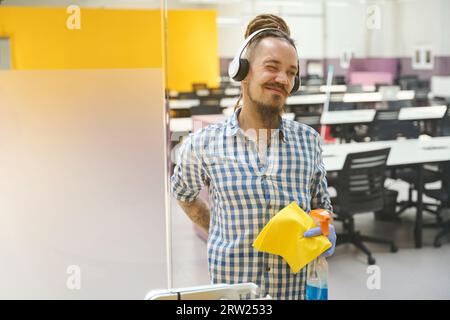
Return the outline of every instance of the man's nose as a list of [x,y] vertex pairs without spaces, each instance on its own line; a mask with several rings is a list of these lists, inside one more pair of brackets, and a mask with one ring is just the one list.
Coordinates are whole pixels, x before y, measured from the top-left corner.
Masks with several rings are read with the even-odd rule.
[[284,72],[278,72],[276,79],[277,82],[282,85],[285,86],[289,85],[289,79],[288,75]]

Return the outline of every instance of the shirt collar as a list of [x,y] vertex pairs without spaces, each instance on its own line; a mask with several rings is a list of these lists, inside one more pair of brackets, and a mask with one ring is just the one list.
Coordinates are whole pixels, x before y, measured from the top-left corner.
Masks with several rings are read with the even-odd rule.
[[[229,118],[228,123],[226,130],[226,135],[228,136],[232,136],[236,135],[240,128],[238,120],[238,116],[241,111],[241,107],[234,111],[231,117]],[[279,131],[280,129],[280,139],[284,142],[286,142],[286,126],[285,122],[286,120],[282,117],[281,116]]]

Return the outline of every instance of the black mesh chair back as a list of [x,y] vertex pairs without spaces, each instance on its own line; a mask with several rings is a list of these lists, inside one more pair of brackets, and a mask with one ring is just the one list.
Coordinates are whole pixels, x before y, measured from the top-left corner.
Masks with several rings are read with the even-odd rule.
[[198,100],[200,100],[200,106],[220,106],[221,97],[213,97],[210,96],[206,97],[202,97]]
[[390,147],[378,150],[348,154],[345,161],[343,169],[339,174],[338,188],[339,210],[340,216],[381,210],[384,204],[383,197],[386,165],[390,150]]
[[223,112],[222,107],[221,109],[220,105],[214,104],[209,105],[207,104],[200,104],[199,106],[193,107],[190,108],[191,115],[203,115],[218,114],[222,114]]
[[364,92],[363,89],[362,85],[347,85],[347,91],[345,92],[350,93],[359,93]]
[[372,123],[369,127],[369,136],[372,141],[389,140],[394,140],[399,137],[412,138],[417,138],[420,133],[420,129],[416,122],[403,120],[403,121],[398,120],[399,110],[378,110]]
[[342,102],[330,101],[329,104],[329,111],[337,111],[348,110],[352,110],[356,109],[356,104],[354,103],[346,103]]
[[318,132],[319,132],[320,128],[320,122],[321,114],[319,113],[296,113],[295,121],[296,119],[296,121],[307,125],[313,128]]
[[413,107],[413,104],[411,100],[396,100],[392,101],[387,101],[387,103],[388,109],[393,111],[396,110],[400,110],[401,108],[412,107]]

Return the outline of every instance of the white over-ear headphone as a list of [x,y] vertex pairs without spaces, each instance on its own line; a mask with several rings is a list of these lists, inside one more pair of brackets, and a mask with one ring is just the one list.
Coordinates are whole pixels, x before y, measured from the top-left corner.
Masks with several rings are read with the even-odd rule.
[[[246,76],[249,70],[249,61],[246,59],[241,57],[244,51],[248,45],[251,40],[257,35],[262,32],[268,30],[275,30],[280,32],[284,32],[280,30],[275,28],[264,28],[256,31],[249,35],[239,49],[236,55],[233,59],[229,65],[228,71],[229,77],[236,81],[242,81]],[[294,85],[291,91],[291,94],[296,92],[300,87],[299,64],[298,66],[297,73],[295,77]]]

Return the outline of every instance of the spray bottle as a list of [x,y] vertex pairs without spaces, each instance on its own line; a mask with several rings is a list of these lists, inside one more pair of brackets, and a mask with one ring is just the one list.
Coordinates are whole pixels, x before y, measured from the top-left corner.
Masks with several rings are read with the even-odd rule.
[[[307,272],[306,300],[328,300],[328,266],[327,262],[325,258],[319,256],[308,265]],[[310,212],[310,216],[313,218],[317,225],[320,225],[321,231],[324,236],[329,236],[329,224],[331,220],[331,216],[330,213],[323,209],[315,209]]]

